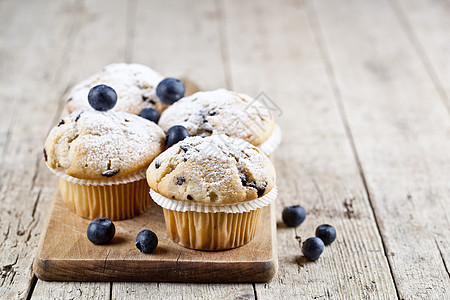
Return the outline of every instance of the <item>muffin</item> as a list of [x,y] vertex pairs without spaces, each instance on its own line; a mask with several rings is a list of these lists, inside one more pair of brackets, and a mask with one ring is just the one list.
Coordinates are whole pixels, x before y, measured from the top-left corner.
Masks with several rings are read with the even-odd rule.
[[123,112],[105,111],[99,111],[87,108],[78,110],[60,120],[58,125],[51,130],[45,142],[44,153],[44,159],[49,169],[59,177],[59,184],[63,200],[73,211],[82,217],[90,219],[106,217],[112,220],[118,220],[131,218],[145,211],[151,203],[148,186],[145,181],[145,171],[154,158],[164,150],[165,146],[164,139],[165,135],[161,128],[154,123],[135,115]]
[[270,114],[268,108],[264,106],[261,102],[246,95],[223,89],[219,89],[211,91],[199,92],[181,99],[163,112],[158,123],[166,133],[173,125],[180,125],[186,128],[191,136],[201,136],[203,137],[218,134],[224,134],[233,137],[240,138],[260,148],[265,154],[270,155],[280,143],[281,139],[281,131]]
[[165,78],[155,71],[148,67],[140,64],[131,64],[119,63],[105,66],[103,70],[91,76],[73,87],[66,96],[66,108],[70,113],[81,108],[90,108],[87,98],[89,90],[93,87],[100,84],[105,84],[112,87],[116,91],[118,98],[117,105],[112,109],[115,111],[122,111],[138,115],[143,108],[152,108],[156,110],[160,113],[168,106],[164,103],[156,95],[157,84]]
[[243,245],[251,241],[255,235],[261,215],[262,208],[276,198],[277,192],[275,184],[276,177],[274,168],[269,158],[257,148],[244,140],[229,137],[225,135],[215,135],[207,137],[188,137],[174,145],[160,155],[152,162],[147,171],[147,179],[153,200],[163,208],[168,235],[175,242],[185,247],[200,250],[222,250],[235,248]]

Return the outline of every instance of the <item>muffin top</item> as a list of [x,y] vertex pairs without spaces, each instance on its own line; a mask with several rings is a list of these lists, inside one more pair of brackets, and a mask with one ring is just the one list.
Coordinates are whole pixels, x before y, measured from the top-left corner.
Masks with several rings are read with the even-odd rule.
[[116,91],[118,98],[117,104],[113,110],[116,111],[122,111],[134,114],[138,114],[143,108],[155,108],[160,114],[167,106],[156,95],[156,88],[158,84],[164,77],[150,68],[146,66],[138,64],[131,64],[119,63],[105,66],[103,70],[91,76],[73,87],[67,95],[66,106],[70,113],[78,109],[90,107],[87,98],[90,89],[95,86],[101,84],[105,84],[111,87]]
[[88,109],[80,109],[60,120],[59,124],[51,130],[45,142],[44,153],[44,159],[50,168],[60,171],[75,178],[92,180],[124,177],[147,167],[155,157],[161,153],[165,147],[163,130],[159,126],[152,122],[132,114],[112,111],[104,112]]
[[218,89],[213,91],[199,92],[187,97],[181,99],[163,112],[159,121],[159,124],[166,133],[173,125],[181,125],[187,128],[191,136],[201,136],[203,137],[218,134],[225,134],[229,136],[241,138],[256,146],[259,145],[269,138],[273,131],[274,127],[274,120],[267,114],[267,110],[262,109],[263,104],[246,95],[237,93],[223,89]]
[[156,192],[164,196],[175,200],[188,201],[210,204],[222,204],[235,203],[252,200],[262,196],[270,192],[274,186],[276,177],[275,170],[269,158],[254,146],[243,140],[222,135],[214,135],[209,137],[189,137],[177,143],[161,154],[152,162],[147,171],[147,180],[151,188]]

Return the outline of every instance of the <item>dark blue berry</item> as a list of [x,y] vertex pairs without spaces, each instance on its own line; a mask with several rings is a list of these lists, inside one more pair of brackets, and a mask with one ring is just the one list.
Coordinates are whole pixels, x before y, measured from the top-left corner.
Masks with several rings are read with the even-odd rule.
[[185,93],[185,87],[184,83],[180,80],[175,78],[166,78],[158,84],[156,89],[156,93],[159,99],[165,103],[170,105],[174,103],[183,97]]
[[89,240],[93,243],[97,245],[101,245],[106,244],[114,237],[115,233],[115,227],[112,221],[104,217],[97,219],[93,220],[89,225],[87,229],[87,236]]
[[305,210],[302,206],[296,205],[292,206],[289,206],[284,208],[282,212],[282,217],[283,221],[287,226],[292,227],[296,227],[300,225],[304,221],[306,217],[306,212]]
[[146,119],[151,121],[155,123],[157,123],[159,119],[159,112],[152,108],[145,108],[140,111],[139,116]]
[[175,125],[169,129],[166,135],[166,145],[169,147],[184,139],[189,136],[189,133],[187,129],[183,126],[179,125]]
[[323,225],[318,226],[315,232],[316,237],[320,238],[324,243],[326,245],[328,245],[332,243],[336,238],[336,231],[334,227],[330,225],[326,224],[321,224]]
[[317,260],[321,255],[324,250],[325,246],[323,242],[320,238],[314,237],[310,237],[312,238],[309,238],[303,243],[302,248],[303,255],[309,260],[312,261]]
[[90,90],[88,96],[88,101],[92,108],[99,111],[107,111],[111,109],[116,105],[117,101],[117,95],[115,91],[111,87],[104,85],[97,85]]
[[141,252],[146,253],[150,253],[157,247],[158,243],[158,239],[155,233],[149,230],[145,229],[144,229],[137,235],[136,240],[136,246]]

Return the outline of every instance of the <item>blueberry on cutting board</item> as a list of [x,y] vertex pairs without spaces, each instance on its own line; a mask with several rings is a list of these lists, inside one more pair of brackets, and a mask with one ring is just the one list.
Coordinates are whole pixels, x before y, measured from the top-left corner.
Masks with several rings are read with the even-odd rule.
[[105,217],[93,220],[89,225],[87,229],[87,236],[89,240],[93,243],[97,245],[102,245],[106,244],[114,237],[115,233],[115,226],[112,221]]
[[155,233],[150,230],[145,229],[140,232],[139,233],[136,238],[136,246],[141,252],[146,253],[151,253],[157,247],[158,243],[158,239]]

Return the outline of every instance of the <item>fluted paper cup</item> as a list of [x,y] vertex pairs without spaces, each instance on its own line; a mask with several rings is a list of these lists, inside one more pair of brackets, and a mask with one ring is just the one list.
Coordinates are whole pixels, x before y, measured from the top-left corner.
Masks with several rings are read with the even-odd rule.
[[166,197],[150,189],[150,194],[154,201],[163,208],[167,232],[170,238],[175,242],[185,247],[198,250],[211,251],[223,250],[236,248],[246,244],[254,238],[261,218],[262,208],[268,205],[276,199],[278,193],[276,185],[270,192],[262,197],[249,201],[232,204],[207,204],[192,202],[174,200]]
[[60,171],[48,168],[59,177],[59,185],[63,201],[78,215],[84,218],[91,219],[106,217],[111,220],[122,220],[132,218],[146,211],[150,206],[152,201],[149,195],[149,189],[145,177],[146,168],[124,177],[98,180],[89,180],[81,179],[69,176],[64,171]]

